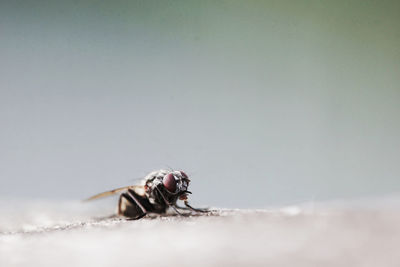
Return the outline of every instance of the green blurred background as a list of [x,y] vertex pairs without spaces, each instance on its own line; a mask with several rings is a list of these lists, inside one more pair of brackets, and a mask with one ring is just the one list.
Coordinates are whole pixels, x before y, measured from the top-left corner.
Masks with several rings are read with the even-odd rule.
[[0,1],[0,197],[11,197],[63,199],[81,199],[97,192],[133,183],[151,170],[168,167],[185,170],[192,178],[193,203],[225,207],[265,207],[270,205],[334,199],[380,196],[400,192],[400,1],[90,1]]

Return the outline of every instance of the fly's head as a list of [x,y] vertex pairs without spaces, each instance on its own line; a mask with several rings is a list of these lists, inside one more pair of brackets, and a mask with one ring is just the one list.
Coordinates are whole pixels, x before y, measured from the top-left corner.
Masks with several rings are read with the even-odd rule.
[[166,191],[169,195],[174,196],[180,199],[181,200],[185,200],[187,199],[187,195],[192,193],[188,190],[188,188],[190,181],[189,177],[182,171],[175,171],[167,173],[162,180],[162,184]]

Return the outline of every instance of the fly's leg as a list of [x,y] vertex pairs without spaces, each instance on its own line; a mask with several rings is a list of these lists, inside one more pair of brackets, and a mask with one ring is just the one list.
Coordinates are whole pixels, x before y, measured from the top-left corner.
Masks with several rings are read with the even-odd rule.
[[181,216],[190,216],[191,214],[186,212],[186,213],[179,212],[178,209],[179,208],[180,208],[179,206],[175,205],[170,205],[177,214]]
[[173,205],[176,206],[174,207],[180,210],[191,210],[191,209],[187,207],[183,207],[177,204]]
[[129,218],[130,219],[135,220],[139,219],[143,217],[147,214],[147,211],[143,206],[139,200],[140,199],[138,195],[133,191],[129,190],[125,193],[121,194],[118,205],[118,214]]
[[184,203],[187,208],[182,207],[182,208],[192,210],[192,211],[206,213],[210,211],[206,209],[202,209],[194,208],[187,202],[189,201],[184,201]]
[[170,203],[169,202],[161,191],[158,187],[155,187],[161,196],[168,207],[172,207],[173,209],[178,215],[183,216],[188,216],[191,214],[186,214],[179,212],[177,208],[176,209],[176,205],[173,205]]
[[[187,212],[183,213],[187,216],[194,215],[200,213],[207,213],[211,212],[210,210],[206,209],[200,209],[194,208],[192,207],[188,204],[190,207],[183,207],[176,204],[175,203],[174,208],[175,208],[179,210],[183,211],[183,210]],[[195,214],[191,213],[194,212],[195,212]],[[186,211],[190,211],[189,213]]]

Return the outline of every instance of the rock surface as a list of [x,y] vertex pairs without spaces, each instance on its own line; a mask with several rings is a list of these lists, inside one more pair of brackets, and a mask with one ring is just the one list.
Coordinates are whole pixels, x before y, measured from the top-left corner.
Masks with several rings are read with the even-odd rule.
[[[66,205],[63,209],[46,213],[34,213],[24,219],[32,223],[28,225],[23,220],[17,221],[18,214],[14,214],[14,226],[10,216],[0,224],[0,266],[233,266],[400,266],[400,257],[398,250],[400,243],[400,211],[391,209],[351,209],[329,208],[307,209],[300,207],[293,207],[264,210],[216,210],[208,215],[187,217],[167,216],[146,218],[136,221],[114,218],[96,219],[83,213],[68,222],[67,217],[74,211],[73,207]],[[59,216],[63,211],[67,214],[65,218]],[[38,205],[35,209],[39,210],[42,205]],[[42,219],[34,220],[35,215]]]

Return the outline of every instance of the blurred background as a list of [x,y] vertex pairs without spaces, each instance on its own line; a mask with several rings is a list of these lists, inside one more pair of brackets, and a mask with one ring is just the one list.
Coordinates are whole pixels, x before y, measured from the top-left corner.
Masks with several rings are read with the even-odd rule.
[[182,169],[191,176],[192,202],[196,204],[232,208],[257,208],[308,201],[382,196],[400,192],[400,3],[396,1],[86,1],[0,1],[0,198],[79,200],[102,191],[134,183],[152,170],[163,168]]

